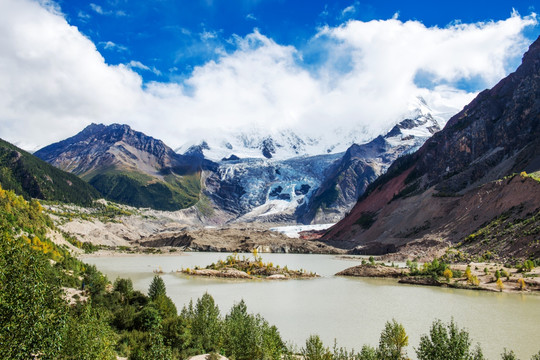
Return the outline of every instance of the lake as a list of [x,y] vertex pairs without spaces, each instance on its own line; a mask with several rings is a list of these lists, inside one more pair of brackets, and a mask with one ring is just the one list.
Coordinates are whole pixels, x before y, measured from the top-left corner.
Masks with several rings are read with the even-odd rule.
[[394,279],[366,279],[337,277],[332,275],[346,268],[360,264],[360,258],[345,259],[332,255],[282,254],[262,254],[263,261],[318,273],[322,277],[317,279],[280,281],[260,280],[233,280],[192,277],[175,273],[182,268],[203,267],[226,257],[228,253],[184,253],[177,255],[148,255],[105,257],[88,257],[82,260],[95,265],[113,281],[118,276],[132,279],[135,288],[146,293],[155,271],[161,269],[164,273],[162,277],[167,287],[167,292],[180,310],[191,299],[195,300],[207,292],[213,296],[224,316],[233,304],[244,298],[250,312],[259,313],[272,324],[276,325],[285,340],[302,346],[309,334],[318,334],[327,346],[332,346],[335,338],[338,345],[359,350],[363,344],[377,345],[379,337],[386,321],[394,319],[403,324],[409,337],[408,356],[415,359],[414,347],[418,346],[421,336],[428,333],[434,318],[449,322],[453,317],[460,328],[465,328],[469,331],[473,345],[479,342],[487,359],[499,359],[504,347],[514,350],[520,360],[527,360],[540,350],[539,332],[540,328],[540,296],[534,295],[508,294],[398,284]]

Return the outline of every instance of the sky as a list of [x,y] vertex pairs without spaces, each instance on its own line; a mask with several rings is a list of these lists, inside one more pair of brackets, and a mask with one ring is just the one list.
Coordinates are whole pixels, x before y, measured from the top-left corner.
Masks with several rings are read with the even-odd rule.
[[540,34],[534,1],[398,1],[242,0],[0,0],[0,137],[30,151],[73,135],[91,123],[124,123],[159,139],[174,148],[214,133],[223,134],[250,129],[263,129],[268,132],[290,129],[307,136],[320,137],[338,129],[361,129],[367,140],[389,129],[407,114],[416,98],[422,96],[434,112],[446,119],[473,99],[479,91],[491,87],[517,67],[525,50]]

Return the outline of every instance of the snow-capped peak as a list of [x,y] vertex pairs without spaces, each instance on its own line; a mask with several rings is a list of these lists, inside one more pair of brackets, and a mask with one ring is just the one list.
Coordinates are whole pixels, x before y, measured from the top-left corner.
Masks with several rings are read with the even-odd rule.
[[[252,128],[239,131],[220,132],[219,134],[213,134],[207,133],[203,139],[199,139],[182,145],[175,151],[182,154],[197,154],[214,161],[233,160],[251,158],[283,160],[301,156],[311,156],[325,154],[337,154],[345,151],[353,144],[363,144],[382,134],[371,134],[366,128],[352,124],[349,128],[336,128],[331,131],[316,137],[307,135],[301,130],[286,129],[276,130],[271,130],[264,128]],[[447,119],[437,116],[422,97],[416,97],[411,102],[406,112],[396,120],[395,127],[399,127],[401,138],[391,138],[387,135],[387,140],[393,144],[402,138],[406,139],[413,137],[418,137],[424,140],[444,125]],[[404,119],[408,119],[409,123],[403,123]]]

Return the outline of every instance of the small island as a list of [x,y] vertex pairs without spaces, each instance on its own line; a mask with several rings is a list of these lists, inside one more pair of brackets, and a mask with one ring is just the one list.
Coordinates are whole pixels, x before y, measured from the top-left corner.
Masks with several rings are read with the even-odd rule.
[[296,270],[290,270],[287,266],[281,267],[270,262],[264,263],[258,253],[258,249],[252,251],[253,257],[248,258],[244,256],[241,259],[238,254],[234,253],[228,256],[225,261],[221,260],[203,268],[196,267],[193,269],[188,268],[177,271],[183,274],[197,276],[213,277],[237,279],[260,279],[277,280],[300,279],[305,279],[319,277],[316,273],[305,271],[304,269]]
[[455,264],[451,265],[442,258],[427,262],[420,266],[416,261],[407,261],[406,267],[398,267],[375,262],[373,257],[369,257],[369,261],[363,260],[362,264],[343,270],[335,275],[339,276],[393,278],[399,279],[398,283],[418,285],[437,286],[464,289],[503,292],[514,292],[527,293],[540,291],[540,269],[530,259],[513,267],[495,263],[483,262],[471,262],[464,264]]

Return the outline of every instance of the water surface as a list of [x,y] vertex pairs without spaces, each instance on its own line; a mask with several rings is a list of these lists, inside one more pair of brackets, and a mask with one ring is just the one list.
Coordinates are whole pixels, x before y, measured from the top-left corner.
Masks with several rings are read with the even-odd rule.
[[155,271],[162,268],[168,294],[180,310],[191,299],[195,300],[207,292],[213,296],[223,315],[235,303],[244,298],[250,312],[259,313],[278,328],[284,339],[302,346],[309,334],[318,334],[329,347],[336,338],[339,345],[359,350],[363,344],[377,345],[380,333],[386,321],[394,319],[403,324],[409,337],[408,355],[415,359],[414,347],[418,346],[420,336],[427,333],[434,319],[440,319],[447,323],[453,318],[461,328],[467,328],[474,343],[479,342],[488,359],[499,359],[504,347],[513,349],[521,360],[527,360],[540,350],[540,296],[515,294],[504,294],[475,291],[398,284],[396,280],[347,278],[332,276],[337,272],[360,263],[358,259],[345,259],[330,255],[280,254],[262,254],[264,261],[295,269],[301,268],[318,273],[322,278],[303,280],[275,281],[263,280],[233,280],[192,277],[175,273],[182,268],[204,266],[227,257],[227,253],[185,253],[177,256],[148,255],[94,258],[85,258],[85,262],[94,264],[112,280],[118,277],[131,278],[136,289],[146,293]]

